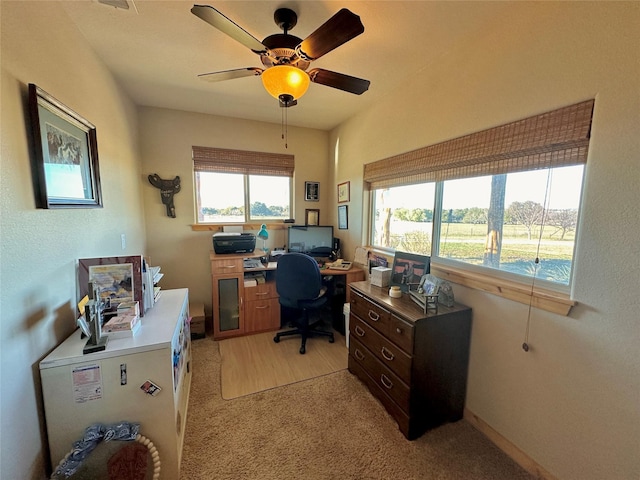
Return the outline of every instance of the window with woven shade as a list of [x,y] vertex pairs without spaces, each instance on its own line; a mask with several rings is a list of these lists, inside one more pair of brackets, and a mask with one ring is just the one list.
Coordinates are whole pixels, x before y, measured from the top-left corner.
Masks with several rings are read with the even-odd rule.
[[282,220],[290,218],[292,210],[292,182],[295,164],[293,155],[193,146],[192,150],[197,214],[196,223],[244,223],[252,221]]
[[588,154],[594,99],[380,160],[364,166],[364,183],[371,193],[371,245],[390,251],[398,250],[429,255],[468,268],[487,268],[518,277],[534,277],[555,286],[568,287],[571,277],[573,253],[584,169]]

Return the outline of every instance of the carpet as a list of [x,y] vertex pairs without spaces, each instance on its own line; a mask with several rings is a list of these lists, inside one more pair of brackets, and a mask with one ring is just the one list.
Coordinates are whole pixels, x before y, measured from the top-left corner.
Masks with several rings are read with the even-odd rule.
[[299,354],[300,336],[284,337],[278,344],[273,341],[274,331],[253,335],[222,340],[218,342],[221,359],[221,380],[222,398],[228,400],[333,373],[347,368],[348,354],[343,337],[336,332],[334,344],[329,343],[328,339],[319,337],[307,339],[306,355]]
[[346,370],[227,401],[220,397],[220,355],[217,342],[207,338],[193,342],[193,373],[182,460],[180,480],[494,480],[534,480],[533,476],[521,468],[470,424],[463,420],[431,430],[415,441],[406,440],[391,417],[360,381]]

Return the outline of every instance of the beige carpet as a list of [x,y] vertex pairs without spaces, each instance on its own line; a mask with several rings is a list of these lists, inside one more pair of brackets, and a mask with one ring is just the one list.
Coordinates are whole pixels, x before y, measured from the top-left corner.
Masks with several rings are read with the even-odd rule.
[[182,461],[181,480],[255,479],[266,480],[300,479],[323,480],[398,480],[402,479],[457,480],[530,480],[534,478],[517,465],[467,422],[461,421],[431,430],[417,440],[410,442],[405,439],[379,402],[373,398],[362,384],[346,370],[227,401],[222,399],[220,392],[220,356],[217,342],[207,338],[193,342],[193,377]]
[[334,343],[329,343],[328,339],[320,337],[308,339],[306,353],[300,356],[299,351],[301,341],[299,336],[283,337],[279,343],[273,342],[274,332],[245,336],[218,341],[221,359],[221,378],[222,398],[227,400],[281,386],[333,373],[347,368],[348,353],[344,341],[344,337],[336,333]]

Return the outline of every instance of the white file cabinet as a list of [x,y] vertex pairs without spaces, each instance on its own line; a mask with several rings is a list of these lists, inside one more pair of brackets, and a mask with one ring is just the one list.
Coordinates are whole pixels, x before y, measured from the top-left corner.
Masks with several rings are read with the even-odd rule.
[[[78,330],[39,363],[51,460],[53,469],[71,449],[74,442],[82,437],[86,428],[96,423],[113,424],[122,421],[139,423],[141,434],[153,441],[158,450],[161,463],[161,478],[178,479],[179,474],[191,378],[191,339],[188,320],[189,312],[188,289],[163,290],[157,303],[141,319],[142,325],[135,337],[114,339],[110,338],[104,351],[83,355],[82,351],[86,341]],[[144,392],[141,387],[147,380],[161,388],[154,396]]]

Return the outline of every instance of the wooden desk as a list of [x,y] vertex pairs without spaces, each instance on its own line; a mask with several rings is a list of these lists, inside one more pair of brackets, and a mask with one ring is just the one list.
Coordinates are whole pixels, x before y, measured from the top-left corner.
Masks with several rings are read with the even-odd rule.
[[[275,282],[276,262],[270,262],[267,266],[245,269],[243,260],[247,258],[260,258],[264,253],[257,249],[252,253],[230,254],[217,254],[213,251],[210,252],[210,258],[212,277],[212,295],[214,334],[214,340],[280,329],[280,307]],[[346,301],[350,302],[350,294],[348,286],[352,282],[364,280],[365,276],[363,269],[353,266],[349,271],[321,269],[321,275],[343,276],[346,284]],[[254,272],[264,273],[265,282],[254,285],[245,285],[245,277]]]

